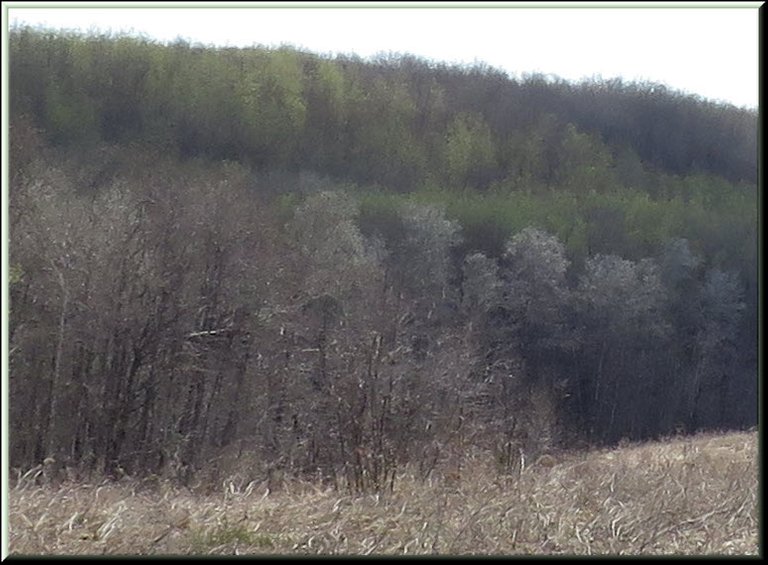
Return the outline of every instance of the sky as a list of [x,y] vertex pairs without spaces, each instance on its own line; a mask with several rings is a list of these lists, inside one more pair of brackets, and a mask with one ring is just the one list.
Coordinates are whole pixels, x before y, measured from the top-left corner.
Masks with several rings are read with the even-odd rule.
[[573,81],[595,77],[658,82],[677,90],[715,100],[756,109],[758,102],[758,9],[762,2],[739,2],[689,4],[677,7],[629,7],[640,3],[616,3],[614,7],[555,7],[549,2],[547,8],[519,7],[523,3],[465,4],[458,8],[446,3],[431,7],[374,7],[377,3],[359,3],[352,7],[314,7],[315,3],[278,9],[280,3],[252,2],[231,7],[190,3],[175,7],[112,7],[131,3],[106,3],[101,7],[63,7],[66,3],[43,3],[37,8],[34,2],[6,2],[9,24],[24,23],[54,28],[132,32],[165,42],[179,38],[210,45],[248,46],[256,44],[268,46],[287,44],[320,54],[353,53],[366,57],[382,53],[408,53],[428,59],[450,63],[483,62],[518,77],[531,73],[542,73]]

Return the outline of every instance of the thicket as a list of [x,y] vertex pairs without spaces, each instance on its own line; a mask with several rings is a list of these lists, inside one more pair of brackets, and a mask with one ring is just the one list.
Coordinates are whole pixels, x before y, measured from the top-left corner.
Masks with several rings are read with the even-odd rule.
[[410,58],[330,59],[290,49],[224,49],[18,29],[10,33],[10,464],[24,469],[50,457],[61,467],[113,474],[168,474],[189,482],[202,471],[214,477],[227,457],[256,453],[255,475],[312,474],[361,490],[390,487],[401,464],[420,460],[425,478],[438,461],[471,444],[492,451],[502,472],[517,465],[520,457],[584,441],[600,443],[654,437],[676,430],[751,427],[757,420],[757,292],[756,113],[670,93],[656,85],[570,84],[533,77],[518,81],[486,67],[454,68]]

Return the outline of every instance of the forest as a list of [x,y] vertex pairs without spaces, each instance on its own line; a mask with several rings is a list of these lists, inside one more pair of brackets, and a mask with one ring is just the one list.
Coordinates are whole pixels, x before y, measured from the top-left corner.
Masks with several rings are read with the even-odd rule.
[[17,27],[9,32],[9,318],[8,355],[10,467],[25,470],[45,461],[75,476],[165,476],[186,484],[219,478],[233,459],[251,456],[253,478],[298,475],[369,492],[393,487],[402,466],[413,464],[427,477],[438,461],[473,448],[491,453],[501,473],[540,454],[704,430],[746,429],[758,424],[758,111],[708,101],[658,84],[595,80],[572,83],[545,76],[512,77],[487,65],[455,66],[397,54],[368,59],[313,54],[289,47],[217,48],[186,43],[160,44],[146,39]]

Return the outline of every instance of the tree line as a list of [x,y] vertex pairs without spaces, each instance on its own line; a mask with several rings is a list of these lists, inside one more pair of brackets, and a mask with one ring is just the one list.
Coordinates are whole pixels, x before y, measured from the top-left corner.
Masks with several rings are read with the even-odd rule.
[[254,476],[288,472],[341,481],[360,489],[385,488],[404,464],[419,462],[425,474],[454,445],[480,446],[495,454],[503,471],[520,449],[530,455],[585,442],[601,444],[685,431],[750,426],[756,419],[755,343],[749,341],[744,289],[738,274],[704,263],[685,239],[670,239],[658,255],[635,260],[597,252],[575,270],[560,239],[543,229],[527,226],[508,239],[499,258],[462,250],[462,227],[437,204],[404,201],[389,215],[366,221],[357,195],[305,175],[292,178],[303,194],[292,204],[257,197],[251,172],[237,164],[181,163],[134,152],[132,169],[95,193],[82,192],[78,171],[51,157],[34,160],[14,186],[10,214],[12,240],[9,379],[11,464],[24,469],[48,457],[80,472],[166,474],[190,482],[226,452],[259,454]]
[[[9,432],[11,465],[24,470],[50,457],[60,467],[83,473],[166,475],[188,482],[226,472],[226,457],[254,456],[253,478],[293,473],[365,490],[389,488],[408,463],[427,477],[438,462],[476,447],[493,454],[502,473],[515,466],[518,454],[655,437],[680,431],[749,427],[757,422],[757,215],[751,138],[754,114],[635,85],[515,81],[491,69],[446,67],[406,57],[368,61],[324,58],[288,49],[210,49],[179,43],[167,47],[129,38],[85,37],[23,29],[11,31],[10,191]],[[666,127],[681,128],[676,137],[652,138]]]
[[72,34],[16,27],[9,33],[10,115],[30,115],[55,144],[89,146],[99,142],[150,142],[185,157],[198,155],[242,161],[264,169],[308,169],[346,181],[377,184],[409,192],[423,185],[484,190],[493,187],[540,189],[555,187],[606,189],[618,185],[654,192],[653,171],[675,175],[712,174],[734,183],[757,181],[757,112],[709,102],[653,83],[623,83],[619,80],[594,80],[576,84],[535,75],[517,79],[485,65],[451,66],[407,56],[383,56],[371,61],[347,56],[323,57],[291,48],[213,48],[179,42],[167,45],[121,36]]

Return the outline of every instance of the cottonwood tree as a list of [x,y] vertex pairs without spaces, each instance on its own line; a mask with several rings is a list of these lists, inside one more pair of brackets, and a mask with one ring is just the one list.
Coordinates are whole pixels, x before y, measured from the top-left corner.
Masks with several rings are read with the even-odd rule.
[[[42,163],[32,163],[32,175],[15,178],[14,203],[10,210],[12,234],[16,243],[12,248],[11,261],[17,272],[16,283],[11,285],[12,306],[10,310],[9,329],[11,404],[11,419],[15,423],[16,449],[11,452],[22,464],[52,456],[63,467],[71,457],[73,430],[70,415],[75,401],[71,348],[76,338],[77,319],[82,313],[83,258],[86,241],[87,215],[74,199],[66,175],[58,168],[43,169]],[[40,375],[33,380],[26,377],[30,374]]]
[[[241,338],[247,337],[247,309],[256,310],[255,295],[247,287],[259,288],[259,268],[269,264],[263,257],[254,262],[267,239],[267,224],[263,224],[257,239],[242,230],[258,215],[246,205],[229,206],[241,198],[229,199],[227,184],[240,182],[234,172],[225,172],[222,178],[174,179],[166,165],[131,172],[131,179],[118,178],[92,195],[79,192],[75,178],[49,167],[28,185],[18,184],[14,196],[16,223],[13,251],[20,275],[15,286],[13,318],[15,357],[13,410],[23,410],[34,418],[14,417],[14,462],[24,466],[48,456],[88,471],[141,473],[163,471],[184,443],[196,438],[186,457],[190,470],[211,444],[220,441],[226,413],[225,397],[242,392],[243,372]],[[194,210],[200,210],[200,221],[194,220]],[[51,359],[50,370],[39,365]],[[179,204],[183,193],[187,204]],[[213,340],[225,340],[215,347]]]
[[[114,436],[110,439],[112,424],[126,412],[118,397],[131,394],[131,386],[140,363],[136,342],[146,336],[148,328],[136,317],[130,303],[143,297],[136,260],[142,249],[133,246],[143,232],[129,200],[113,192],[89,200],[77,194],[70,178],[62,171],[51,170],[35,179],[33,198],[25,200],[23,185],[17,185],[16,202],[24,205],[27,219],[17,224],[14,252],[29,283],[38,284],[49,278],[54,283],[53,292],[44,300],[17,301],[18,314],[39,318],[40,312],[54,306],[57,313],[56,323],[45,322],[53,333],[50,343],[54,346],[48,393],[37,400],[48,412],[37,420],[44,423],[37,436],[41,445],[36,456],[51,456],[63,465],[99,460],[103,466],[116,445]],[[31,341],[19,346],[22,355],[38,350],[41,344]],[[109,407],[100,417],[92,410],[95,402]],[[16,386],[15,391],[20,393],[34,384],[34,380]],[[106,316],[114,316],[107,327],[102,324]],[[14,320],[14,328],[23,327],[24,321]],[[21,367],[14,376],[24,375]],[[120,255],[111,255],[118,246]],[[72,414],[82,414],[80,419],[73,418]]]
[[685,396],[686,422],[689,430],[693,431],[704,425],[710,425],[724,419],[731,395],[731,382],[734,378],[737,367],[736,361],[739,324],[744,311],[743,292],[742,286],[736,275],[715,268],[708,270],[700,295],[700,322],[695,335],[695,349],[693,370]]
[[462,275],[462,310],[468,321],[467,334],[472,353],[470,376],[473,387],[470,391],[468,415],[483,429],[488,448],[495,452],[500,469],[505,472],[510,471],[518,459],[522,446],[518,444],[519,422],[525,393],[522,386],[524,366],[518,350],[519,345],[505,300],[505,286],[500,274],[498,262],[479,252],[465,258]]
[[[566,311],[570,296],[566,281],[566,275],[570,262],[567,258],[564,247],[557,237],[537,228],[528,227],[512,237],[508,243],[502,261],[502,276],[504,281],[505,304],[515,328],[515,333],[520,355],[524,363],[524,381],[528,387],[527,398],[543,398],[557,406],[561,399],[561,390],[564,385],[561,369],[571,347],[571,336],[567,325]],[[549,445],[557,439],[556,422],[541,420],[545,412],[552,416],[552,409],[536,409],[527,405],[523,410],[529,419],[527,436],[531,436],[533,444],[542,447]]]
[[[232,165],[223,167],[217,174],[202,175],[187,187],[185,198],[188,203],[179,214],[164,205],[157,219],[173,219],[181,245],[168,260],[173,260],[175,268],[181,275],[175,294],[181,309],[174,336],[176,356],[173,372],[179,385],[172,436],[179,466],[192,471],[217,448],[225,447],[253,428],[243,399],[253,394],[252,402],[258,406],[261,400],[259,387],[262,375],[251,366],[251,361],[263,357],[256,340],[265,334],[262,315],[277,268],[272,226],[258,201],[248,196],[248,179],[243,169]],[[261,339],[258,344],[267,349],[268,339]]]
[[647,259],[635,262],[612,255],[597,255],[587,260],[584,273],[580,278],[576,296],[579,319],[583,322],[580,330],[583,349],[577,393],[592,434],[606,440],[616,439],[639,429],[653,414],[647,412],[655,407],[648,403],[653,388],[662,384],[654,383],[653,374],[646,369],[648,360],[655,355],[668,327],[662,315],[662,309],[665,297],[658,267],[653,260]]
[[402,459],[414,459],[428,445],[455,446],[461,442],[459,431],[463,407],[470,393],[471,385],[467,380],[469,369],[469,349],[460,309],[453,254],[461,239],[458,222],[447,217],[443,207],[430,204],[407,203],[398,211],[402,228],[400,237],[391,241],[388,259],[389,303],[393,313],[388,340],[392,348],[388,370],[402,386],[401,401],[396,411],[397,435],[400,439]]
[[569,338],[565,322],[565,308],[569,298],[565,275],[569,264],[562,244],[553,236],[535,228],[526,228],[509,240],[500,264],[477,253],[465,261],[463,287],[465,307],[475,310],[469,314],[472,325],[470,333],[475,350],[474,377],[483,381],[485,389],[481,393],[490,404],[486,410],[492,416],[488,428],[501,439],[497,448],[507,467],[511,457],[520,448],[532,453],[552,446],[557,440],[556,414],[560,398],[559,357],[566,351]]
[[[309,460],[303,465],[317,468],[326,476],[335,480],[343,478],[360,489],[366,488],[369,479],[381,484],[391,469],[383,469],[383,461],[391,461],[387,432],[383,427],[388,416],[387,395],[383,394],[377,368],[383,353],[380,306],[383,281],[380,246],[365,240],[356,225],[357,203],[347,195],[334,192],[321,192],[309,195],[296,211],[292,226],[298,252],[308,267],[291,332],[307,346],[297,352],[296,361],[303,376],[306,401],[297,403],[300,424],[310,435]],[[378,466],[374,469],[367,468],[363,454],[371,454]]]
[[482,314],[496,307],[501,303],[502,295],[502,283],[499,273],[498,263],[494,260],[487,257],[482,253],[473,253],[464,259],[462,282],[462,306],[466,315],[471,318],[482,317]]

